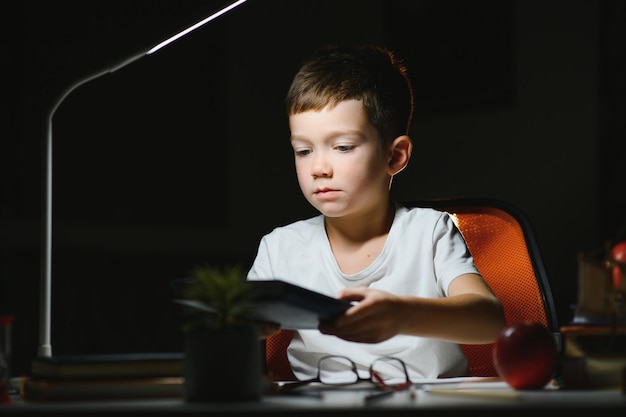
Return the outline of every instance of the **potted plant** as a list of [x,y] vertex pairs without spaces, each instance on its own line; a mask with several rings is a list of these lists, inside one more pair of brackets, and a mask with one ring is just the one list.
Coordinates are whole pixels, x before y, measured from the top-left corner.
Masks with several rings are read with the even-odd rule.
[[256,326],[249,322],[240,319],[249,307],[250,293],[248,284],[240,266],[222,267],[203,265],[194,268],[180,290],[180,297],[177,301],[185,306],[183,329],[185,339],[183,375],[185,379],[184,392],[186,401],[238,401],[259,400],[262,389],[262,350]]

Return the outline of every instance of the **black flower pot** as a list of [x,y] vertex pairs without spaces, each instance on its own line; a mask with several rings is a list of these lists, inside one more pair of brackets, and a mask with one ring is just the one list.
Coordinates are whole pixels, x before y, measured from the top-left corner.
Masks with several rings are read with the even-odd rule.
[[223,329],[200,329],[187,333],[185,337],[184,381],[184,390],[185,400],[191,402],[256,401],[260,399],[262,390],[262,375],[263,369],[261,348],[256,327],[249,325],[227,327]]

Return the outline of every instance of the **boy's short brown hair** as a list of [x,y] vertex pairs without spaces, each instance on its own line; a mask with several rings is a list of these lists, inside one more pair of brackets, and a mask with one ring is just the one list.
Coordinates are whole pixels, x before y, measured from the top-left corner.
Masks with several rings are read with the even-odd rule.
[[377,130],[383,143],[391,141],[397,137],[408,134],[413,112],[413,93],[406,67],[391,51],[383,47],[374,45],[365,45],[353,47],[332,45],[316,52],[311,59],[305,62],[295,76],[285,99],[288,116],[307,111],[319,111],[328,106],[333,107],[341,101],[354,99],[362,102],[368,119]]

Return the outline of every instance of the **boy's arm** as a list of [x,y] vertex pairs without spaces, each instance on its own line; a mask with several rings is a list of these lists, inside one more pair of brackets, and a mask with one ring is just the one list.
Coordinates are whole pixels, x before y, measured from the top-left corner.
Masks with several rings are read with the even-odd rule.
[[450,285],[448,297],[430,299],[410,296],[398,296],[382,291],[369,288],[358,288],[344,289],[339,298],[360,302],[330,325],[320,326],[320,331],[348,340],[369,343],[378,343],[399,334],[404,334],[435,338],[463,344],[478,344],[494,342],[506,324],[502,305],[481,277],[476,274],[464,274],[453,280]]
[[[503,307],[499,300],[484,281],[482,277],[476,274],[465,274],[458,277],[451,282],[448,291],[448,297],[436,299],[421,299],[407,300],[408,309],[414,313],[413,319],[407,320],[403,333],[423,335],[464,344],[481,344],[494,342],[506,324]],[[419,317],[425,312],[426,319],[420,321]]]

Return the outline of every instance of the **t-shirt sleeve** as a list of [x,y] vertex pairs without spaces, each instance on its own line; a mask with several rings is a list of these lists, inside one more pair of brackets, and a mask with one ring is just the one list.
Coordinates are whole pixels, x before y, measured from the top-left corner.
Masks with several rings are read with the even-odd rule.
[[465,239],[449,214],[444,213],[440,218],[436,225],[433,238],[435,251],[434,256],[435,270],[440,288],[447,296],[449,284],[457,277],[463,274],[470,273],[480,274],[474,263],[473,258],[466,244]]
[[268,279],[273,276],[270,257],[268,247],[268,237],[264,236],[261,240],[257,252],[255,259],[251,268],[248,273],[247,278],[249,280],[259,280]]

